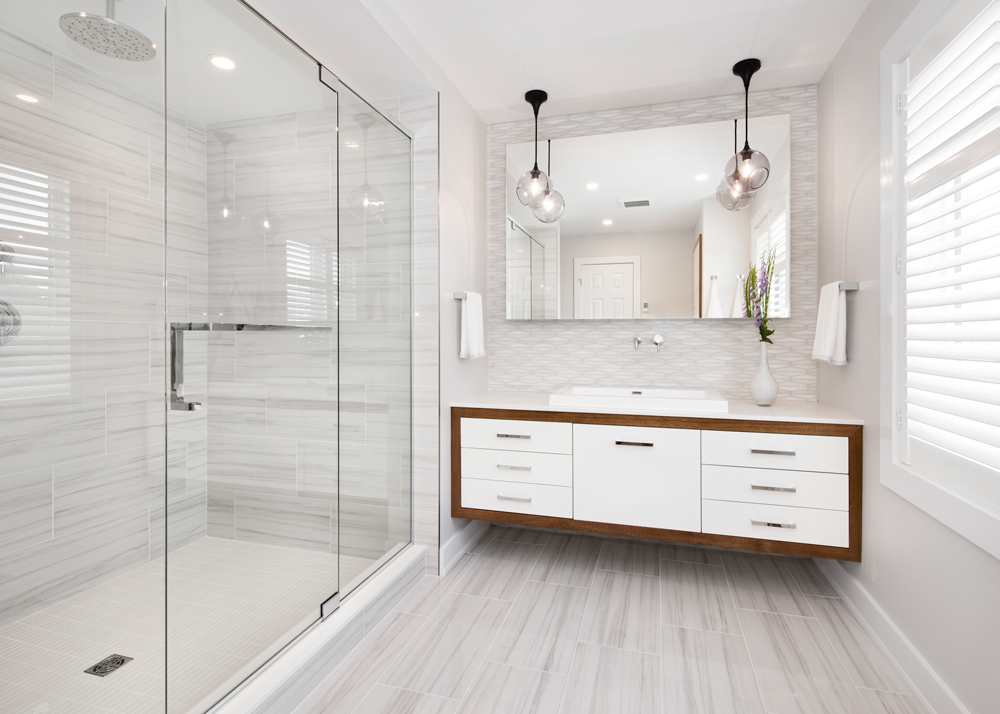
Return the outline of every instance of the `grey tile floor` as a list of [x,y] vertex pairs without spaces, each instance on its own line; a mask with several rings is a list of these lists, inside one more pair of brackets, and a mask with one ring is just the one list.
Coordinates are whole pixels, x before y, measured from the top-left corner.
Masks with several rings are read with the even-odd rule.
[[440,578],[427,576],[343,664],[295,711],[299,714],[924,714],[922,708],[811,560],[493,526],[449,574]]

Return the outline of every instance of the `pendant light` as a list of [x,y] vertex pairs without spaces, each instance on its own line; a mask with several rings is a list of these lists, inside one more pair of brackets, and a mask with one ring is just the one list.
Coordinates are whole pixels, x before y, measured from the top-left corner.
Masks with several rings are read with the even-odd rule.
[[348,202],[351,211],[357,218],[365,220],[375,219],[384,211],[385,202],[380,193],[368,183],[368,173],[367,150],[369,129],[375,124],[375,117],[367,113],[360,113],[357,118],[357,122],[363,130],[364,152],[364,183],[352,190],[348,196]]
[[[723,176],[716,190],[716,197],[718,201],[727,211],[740,211],[748,207],[754,201],[755,191],[747,188],[744,182],[737,178],[735,185],[731,185],[728,180],[732,175],[728,173]],[[738,120],[734,120],[734,154],[736,150],[737,142],[737,124]]]
[[547,100],[547,93],[542,90],[530,90],[525,95],[525,100],[533,107],[535,123],[535,159],[533,168],[522,175],[518,182],[516,189],[516,194],[521,203],[533,209],[539,208],[544,197],[545,190],[551,188],[547,175],[539,170],[537,158],[538,114],[540,105]]
[[544,190],[542,199],[539,208],[533,209],[533,215],[541,222],[547,224],[557,222],[565,210],[565,201],[561,194],[553,188],[553,183],[551,177],[551,138],[548,142],[548,163],[547,168],[549,175],[548,183],[549,187]]
[[762,63],[757,59],[746,59],[736,63],[733,67],[733,74],[742,78],[745,91],[745,141],[744,148],[733,156],[726,165],[725,174],[727,183],[733,187],[745,188],[755,191],[764,185],[769,177],[770,165],[766,156],[759,151],[751,149],[748,142],[748,97],[750,81],[754,73],[760,69]]

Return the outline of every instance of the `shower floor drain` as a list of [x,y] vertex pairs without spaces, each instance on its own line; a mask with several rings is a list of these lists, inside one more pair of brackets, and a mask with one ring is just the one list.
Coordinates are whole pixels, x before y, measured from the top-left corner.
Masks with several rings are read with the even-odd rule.
[[104,677],[112,673],[124,665],[133,660],[133,658],[115,654],[113,654],[83,672],[97,676]]

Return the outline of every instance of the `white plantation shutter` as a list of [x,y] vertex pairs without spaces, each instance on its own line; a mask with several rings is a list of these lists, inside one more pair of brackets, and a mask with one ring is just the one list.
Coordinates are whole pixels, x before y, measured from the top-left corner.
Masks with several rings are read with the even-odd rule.
[[775,251],[775,268],[769,308],[769,316],[788,316],[788,221],[787,198],[783,196],[775,204],[766,215],[754,228],[753,233],[754,241],[753,250],[755,265],[759,266],[769,251]]
[[994,509],[1000,511],[1000,3],[991,1],[971,23],[955,29],[942,40],[942,32],[932,32],[904,63],[898,114],[901,161],[904,170],[905,234],[901,243],[900,308],[901,374],[899,414],[901,461]]

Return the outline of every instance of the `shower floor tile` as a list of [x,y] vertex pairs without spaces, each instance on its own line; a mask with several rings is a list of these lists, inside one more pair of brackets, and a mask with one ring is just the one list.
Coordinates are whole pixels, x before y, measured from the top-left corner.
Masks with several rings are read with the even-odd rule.
[[[169,610],[164,612],[164,561],[163,557],[0,628],[0,711],[4,714],[164,714],[164,619],[167,623],[169,660],[168,682],[169,714],[200,714],[318,617],[319,605],[337,589],[338,557],[333,554],[207,537],[169,554]],[[113,653],[135,658],[105,679],[82,671]],[[341,582],[346,586],[373,564],[372,560],[341,555],[339,562]]]

